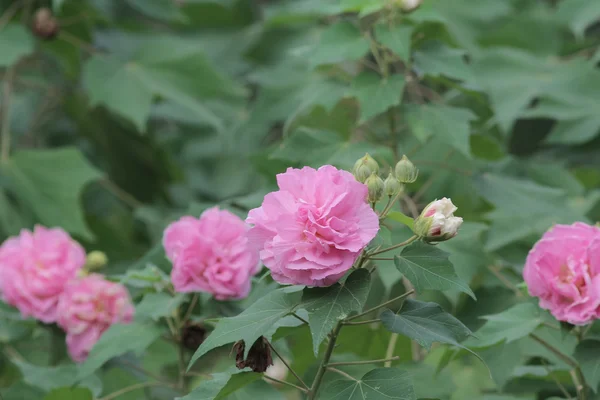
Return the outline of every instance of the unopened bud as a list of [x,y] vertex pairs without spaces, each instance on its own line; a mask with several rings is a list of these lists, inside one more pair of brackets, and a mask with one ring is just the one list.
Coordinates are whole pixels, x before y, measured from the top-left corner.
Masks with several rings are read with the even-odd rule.
[[384,193],[390,197],[395,196],[404,190],[404,186],[393,176],[392,172],[391,174],[390,172],[388,176],[384,182]]
[[381,198],[383,194],[384,190],[384,180],[375,173],[372,173],[370,177],[365,181],[365,183],[368,189],[368,201],[372,203],[378,202]]
[[424,209],[419,217],[415,220],[414,227],[414,232],[428,242],[438,242],[447,240],[457,235],[459,228],[463,222],[463,218],[455,217],[453,213],[458,209],[452,202],[451,199],[445,198],[440,199],[432,202]]
[[57,36],[59,32],[60,28],[58,20],[54,16],[51,10],[46,7],[42,7],[36,11],[33,17],[32,28],[33,33],[37,36],[44,39],[51,39]]
[[108,259],[105,253],[100,251],[92,251],[87,255],[85,268],[89,271],[100,269],[108,263]]
[[424,0],[398,0],[399,5],[402,10],[406,12],[409,12],[414,10],[420,6],[423,1]]
[[366,152],[365,156],[357,160],[353,168],[352,172],[355,177],[359,182],[364,183],[369,177],[373,173],[379,173],[379,166],[377,162]]
[[265,372],[269,366],[273,365],[273,361],[271,355],[271,351],[269,343],[265,337],[263,335],[257,339],[249,350],[247,358],[244,361],[245,344],[243,340],[239,341],[234,344],[234,349],[236,352],[236,367],[239,369],[250,368],[255,372]]
[[396,164],[395,169],[395,173],[397,180],[401,183],[411,183],[415,182],[418,176],[418,170],[408,158],[404,154],[401,160]]

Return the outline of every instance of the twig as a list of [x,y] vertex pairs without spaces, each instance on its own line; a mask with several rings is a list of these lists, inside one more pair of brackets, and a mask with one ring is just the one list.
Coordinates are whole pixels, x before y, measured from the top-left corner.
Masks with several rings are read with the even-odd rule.
[[301,387],[289,382],[277,379],[267,375],[263,375],[263,378],[274,382],[290,386],[299,390],[305,393],[306,393],[309,391],[305,388]]
[[357,381],[357,379],[356,379],[350,375],[338,369],[330,367],[326,368],[331,371],[339,374],[351,380]]
[[293,313],[289,314],[294,317],[304,323],[308,325],[309,325],[309,322],[301,317],[295,313]]
[[155,386],[161,386],[164,384],[157,382],[145,382],[143,383],[135,384],[112,393],[106,396],[99,399],[100,400],[112,400],[122,395],[131,391],[143,388]]
[[381,250],[370,253],[366,256],[369,258],[371,256],[379,254],[399,248],[407,245],[411,243],[419,238],[417,235],[413,235],[413,236],[405,241],[400,243]]
[[131,207],[134,208],[142,207],[144,204],[128,193],[122,189],[110,180],[108,179],[102,179],[99,183],[112,193],[119,199]]
[[2,94],[3,98],[2,105],[2,119],[0,139],[1,141],[0,145],[1,149],[0,161],[4,164],[8,162],[10,151],[11,142],[10,121],[10,117],[11,99],[13,80],[15,73],[15,66],[10,66],[7,71],[4,78]]
[[398,360],[401,358],[398,356],[393,356],[395,357],[374,360],[356,361],[343,362],[331,363],[327,365],[327,368],[338,366],[355,365],[371,364],[376,363],[385,362],[385,363]]
[[281,356],[270,342],[268,342],[269,345],[271,349],[278,357],[287,368],[301,384],[307,391],[311,389],[309,387],[302,379],[291,367],[282,356]]
[[373,257],[369,257],[369,260],[382,261],[392,261],[395,259],[393,258],[389,258],[381,257],[383,258]]
[[377,319],[365,320],[366,321],[348,322],[341,322],[345,325],[361,325],[375,323],[381,322],[381,321],[378,317]]
[[340,320],[332,331],[326,351],[320,365],[318,369],[311,387],[308,394],[308,399],[313,400],[317,398],[318,391],[322,382],[325,373],[327,369],[327,365],[333,353],[336,343],[337,338],[343,325]]
[[503,275],[502,274],[500,270],[493,266],[488,266],[487,269],[503,283],[506,287],[510,289],[515,293],[516,297],[523,297],[523,295],[520,290]]
[[399,333],[393,333],[390,337],[386,351],[386,357],[389,361],[384,362],[384,367],[388,368],[391,367],[391,355],[394,353],[399,335],[397,334]]
[[571,395],[570,394],[558,379],[553,373],[548,366],[545,360],[541,359],[542,363],[548,374],[553,380],[561,391],[565,397],[565,399],[571,399]]
[[368,310],[354,316],[347,318],[342,323],[346,323],[355,319],[357,319],[361,317],[388,305],[393,303],[394,302],[411,295],[414,291],[415,290],[411,290],[407,292],[390,300],[383,303]]
[[198,294],[194,294],[187,310],[182,321],[181,322],[182,328],[185,324],[190,318],[193,312],[193,310],[197,303],[199,298]]

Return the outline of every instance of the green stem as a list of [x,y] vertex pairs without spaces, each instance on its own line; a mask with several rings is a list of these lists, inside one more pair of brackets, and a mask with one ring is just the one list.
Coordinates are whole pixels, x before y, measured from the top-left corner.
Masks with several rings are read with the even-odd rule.
[[343,322],[344,325],[362,325],[366,324],[382,322],[381,321],[378,317],[377,319],[373,319],[369,320],[354,322]]
[[401,299],[411,295],[414,291],[415,290],[411,290],[397,297],[383,303],[368,310],[354,316],[345,319],[342,323],[346,323],[353,320],[361,317],[379,309],[393,303],[394,302]]
[[397,360],[401,359],[400,358],[399,356],[395,356],[389,358],[373,360],[357,361],[345,362],[331,363],[327,365],[327,368],[338,366],[355,365],[371,364],[376,363],[385,362],[385,363]]
[[269,346],[271,349],[273,351],[286,367],[304,388],[308,391],[309,389],[308,385],[304,382],[301,378],[291,367],[282,356],[281,356],[270,342],[268,342]]
[[401,191],[397,193],[392,200],[388,202],[388,203],[382,212],[379,218],[380,220],[385,219],[388,213],[396,202],[400,197],[402,195],[402,191]]
[[15,71],[15,67],[13,66],[8,68],[4,78],[2,94],[2,120],[0,137],[1,135],[1,142],[0,161],[3,163],[7,163],[9,158],[11,142],[10,122],[11,100],[12,88]]
[[367,254],[367,258],[376,255],[396,249],[407,245],[413,242],[419,238],[419,236],[415,235],[412,236],[412,237],[405,241],[387,248]]
[[328,346],[325,353],[308,394],[308,399],[313,400],[317,398],[317,395],[325,373],[327,369],[327,365],[333,353],[335,346],[337,338],[343,325],[340,320],[336,325],[334,329],[332,330]]
[[295,388],[305,393],[309,392],[304,388],[291,383],[286,381],[280,380],[276,378],[271,377],[267,375],[263,375],[263,378],[277,383],[287,385],[291,387]]

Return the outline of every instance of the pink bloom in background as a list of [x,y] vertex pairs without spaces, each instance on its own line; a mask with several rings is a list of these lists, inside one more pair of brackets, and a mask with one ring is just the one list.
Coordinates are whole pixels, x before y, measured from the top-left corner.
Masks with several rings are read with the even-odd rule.
[[531,295],[539,298],[541,307],[550,311],[556,319],[576,325],[586,324],[600,317],[600,228],[578,222],[571,225],[557,225],[544,234],[529,253],[526,262],[523,274]]
[[179,292],[205,292],[213,294],[216,299],[220,300],[245,298],[251,289],[251,279],[260,269],[258,257],[258,252],[248,247],[247,227],[243,220],[228,211],[214,207],[203,212],[199,219],[187,216],[169,225],[164,233],[163,243],[167,256],[173,264],[171,277],[175,290]]
[[103,276],[97,274],[93,274],[83,278],[73,280],[66,286],[58,307],[58,324],[66,333],[66,341],[69,353],[72,359],[77,362],[81,362],[86,359],[91,349],[105,331],[113,324],[131,322],[134,313],[134,309],[127,290],[123,285],[105,280]]
[[274,279],[283,284],[299,284],[313,286],[328,286],[338,281],[351,267],[361,251],[376,235],[379,229],[379,220],[377,214],[367,205],[367,187],[358,181],[348,172],[326,165],[316,170],[307,166],[301,169],[290,168],[284,173],[277,175],[277,180],[280,190],[266,195],[261,207],[251,210],[246,221],[255,226],[248,232],[251,243],[260,249],[260,256],[265,265],[270,269]]
[[6,303],[16,307],[24,317],[32,316],[44,322],[49,323],[55,322],[57,317],[57,306],[59,297],[68,281],[76,276],[79,269],[83,267],[86,261],[86,255],[84,249],[60,228],[47,228],[40,226],[36,226],[33,232],[23,229],[18,236],[7,239],[0,248],[0,290],[3,299]]

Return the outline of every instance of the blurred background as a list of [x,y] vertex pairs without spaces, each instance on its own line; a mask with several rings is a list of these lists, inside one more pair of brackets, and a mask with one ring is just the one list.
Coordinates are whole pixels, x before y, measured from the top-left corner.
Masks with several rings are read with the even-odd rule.
[[[477,304],[455,292],[434,298],[474,330],[482,324],[479,316],[499,312],[511,305],[528,249],[551,224],[600,220],[600,0],[426,0],[422,1],[385,0],[0,0],[1,156],[0,185],[0,234],[2,240],[36,224],[62,226],[90,250],[102,250],[108,257],[107,274],[125,274],[149,265],[170,272],[159,242],[165,225],[184,214],[197,215],[216,203],[243,217],[275,187],[275,175],[292,166],[332,164],[348,170],[366,151],[379,161],[384,175],[404,153],[421,169],[418,182],[407,187],[402,203],[404,213],[414,215],[433,199],[451,196],[465,222],[458,238],[440,246],[450,251],[459,276],[470,282],[480,300]],[[479,366],[461,366],[427,397],[445,399],[475,399],[494,385]],[[44,363],[42,352],[4,313],[0,315],[0,342],[18,341],[26,358]],[[392,267],[381,267],[378,282],[383,297],[400,289],[400,274]],[[310,364],[299,345],[288,349],[299,370],[306,370]],[[20,372],[3,364],[0,386],[9,386]],[[388,234],[396,240],[407,233],[390,225]],[[434,367],[418,372],[433,377]],[[163,347],[148,356],[160,359]],[[108,383],[118,388],[120,375]],[[365,342],[364,353],[377,344]],[[410,353],[409,342],[398,343]]]

